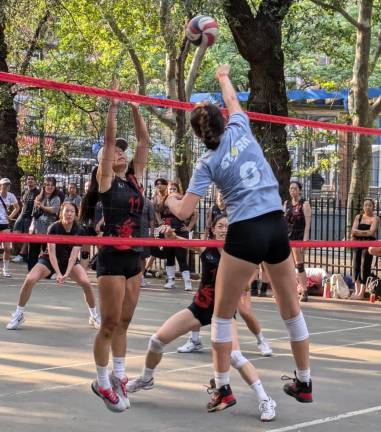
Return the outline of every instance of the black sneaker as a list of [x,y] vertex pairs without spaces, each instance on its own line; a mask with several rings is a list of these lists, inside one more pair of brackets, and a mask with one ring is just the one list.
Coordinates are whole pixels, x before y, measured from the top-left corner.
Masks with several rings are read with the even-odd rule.
[[299,299],[300,302],[308,302],[308,294],[306,290],[305,292],[301,293]]
[[213,377],[210,381],[210,386],[207,390],[210,395],[211,393],[211,398],[207,406],[207,412],[213,412],[220,411],[225,409],[236,404],[236,400],[229,385],[225,385],[220,388],[217,391]]
[[251,296],[258,296],[258,281],[256,280],[255,279],[252,283],[250,288]]
[[296,376],[296,372],[294,372],[295,378],[290,377],[286,375],[282,376],[282,380],[286,381],[287,380],[292,380],[292,383],[288,383],[283,386],[283,389],[286,394],[293,397],[298,401],[302,403],[309,403],[313,402],[312,393],[312,382],[311,380],[307,383],[299,381]]

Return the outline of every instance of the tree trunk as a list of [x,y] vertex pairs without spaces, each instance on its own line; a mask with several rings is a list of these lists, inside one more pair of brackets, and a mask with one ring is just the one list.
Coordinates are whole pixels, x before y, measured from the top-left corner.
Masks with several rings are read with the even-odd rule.
[[[362,0],[359,5],[359,10],[358,21],[360,25],[357,29],[357,38],[350,99],[350,113],[352,117],[352,121],[354,126],[372,127],[369,104],[368,93],[369,61],[371,42],[371,25],[373,0]],[[354,141],[352,167],[352,173],[347,205],[348,209],[355,208],[365,197],[369,189],[372,164],[372,137],[364,135],[354,134]],[[352,224],[353,220],[353,215],[348,211],[347,225],[348,229]]]
[[[238,49],[243,57],[247,60],[250,66],[249,76],[250,92],[248,103],[248,110],[262,113],[288,116],[287,98],[284,73],[284,57],[282,49],[282,41],[281,28],[283,20],[293,0],[262,0],[255,18],[246,0],[224,0],[224,11]],[[264,150],[266,156],[279,182],[281,198],[285,200],[288,196],[288,191],[291,174],[291,168],[287,146],[287,135],[285,126],[260,122],[252,122],[253,132]]]
[[[20,184],[21,172],[17,165],[19,152],[17,142],[17,115],[14,106],[14,99],[12,94],[10,85],[2,82],[0,84],[0,176],[9,178],[12,183],[12,190],[18,197],[20,194]],[[0,72],[8,72],[8,66],[6,62],[7,54],[7,46],[5,41],[4,26],[4,20],[0,13]]]

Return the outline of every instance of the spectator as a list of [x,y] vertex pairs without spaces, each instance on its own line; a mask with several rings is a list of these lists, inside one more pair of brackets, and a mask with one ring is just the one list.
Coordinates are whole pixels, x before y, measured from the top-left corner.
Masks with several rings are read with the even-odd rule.
[[77,191],[77,185],[74,183],[69,183],[68,191],[68,195],[65,197],[64,202],[70,202],[74,204],[75,204],[76,208],[79,209],[80,209],[81,203],[81,198]]
[[222,195],[220,191],[218,191],[216,196],[215,203],[208,211],[207,213],[205,229],[204,236],[205,239],[212,238],[211,228],[212,222],[216,217],[226,212],[226,208]]
[[[19,211],[19,205],[17,199],[13,193],[9,192],[11,183],[8,178],[2,178],[0,181],[0,230],[2,233],[10,232],[9,225],[10,220],[14,220]],[[9,269],[9,263],[11,252],[11,244],[8,242],[3,242],[4,251],[3,258],[3,277],[10,277],[11,275]],[[9,207],[13,207],[11,214],[8,216]]]
[[[34,203],[35,198],[40,192],[37,187],[35,176],[32,174],[26,174],[26,189],[22,195],[21,201],[22,205],[22,210],[15,223],[13,231],[16,233],[28,233],[32,220],[32,214]],[[25,261],[26,263],[28,252],[28,244],[24,243],[21,248],[20,253],[16,257],[12,259],[12,262],[16,262],[16,263]]]
[[[302,184],[296,181],[292,181],[290,184],[289,191],[291,199],[284,202],[284,208],[285,216],[288,227],[289,240],[309,241],[309,237],[311,222],[312,211],[309,202],[301,197],[302,189]],[[307,282],[307,278],[304,266],[304,249],[299,247],[292,247],[292,253],[297,271],[298,289],[300,293],[300,301],[304,302],[308,301]]]
[[[40,193],[35,199],[32,215],[33,219],[29,231],[31,233],[42,234],[46,234],[49,226],[57,220],[61,203],[56,186],[56,181],[55,177],[47,177],[44,182],[42,191]],[[41,250],[46,251],[46,244],[34,243],[29,244],[28,265],[28,272],[36,265]]]
[[[355,240],[376,240],[377,233],[379,224],[379,220],[378,216],[374,214],[375,205],[373,199],[365,199],[363,205],[363,211],[355,217],[351,232],[352,238]],[[373,256],[368,252],[368,248],[355,248],[353,256],[353,280],[355,283],[355,291],[351,298],[358,300],[364,299],[366,284],[367,279],[370,275]]]
[[157,180],[156,178],[154,185],[155,187],[155,191],[152,202],[154,207],[156,220],[156,225],[159,226],[162,224],[161,214],[162,214],[164,206],[164,202],[168,195],[167,190],[168,182],[166,179],[162,178],[158,178]]

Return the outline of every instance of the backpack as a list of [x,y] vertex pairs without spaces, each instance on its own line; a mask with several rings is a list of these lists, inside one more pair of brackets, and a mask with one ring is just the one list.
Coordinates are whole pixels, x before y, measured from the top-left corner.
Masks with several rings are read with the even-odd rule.
[[379,299],[381,296],[381,279],[380,279],[376,276],[371,275],[373,276],[368,277],[366,284],[366,292],[367,290],[370,294],[374,293]]
[[333,274],[330,279],[331,291],[331,297],[334,298],[348,299],[350,295],[350,290],[343,277],[341,274]]

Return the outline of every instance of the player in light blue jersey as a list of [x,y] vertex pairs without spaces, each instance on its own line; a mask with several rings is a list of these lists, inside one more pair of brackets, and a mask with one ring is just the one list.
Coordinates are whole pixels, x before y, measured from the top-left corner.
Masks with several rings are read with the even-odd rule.
[[215,303],[211,336],[213,345],[214,373],[216,388],[207,407],[210,412],[224,409],[231,405],[234,398],[230,386],[229,364],[232,336],[232,319],[243,289],[248,283],[258,264],[262,262],[269,276],[281,314],[290,336],[291,346],[296,364],[295,378],[289,378],[293,382],[285,384],[284,391],[300,402],[312,402],[312,386],[309,359],[309,333],[298,300],[296,277],[288,239],[287,227],[284,220],[277,182],[272,171],[263,154],[262,150],[251,131],[248,118],[242,110],[229,77],[230,65],[221,65],[216,72],[216,78],[220,84],[225,104],[229,113],[229,119],[226,125],[221,111],[215,106],[209,103],[199,104],[191,113],[191,125],[196,135],[204,142],[208,151],[199,161],[193,173],[189,187],[184,197],[180,201],[174,196],[170,196],[166,203],[172,212],[180,219],[188,218],[213,181],[222,193],[226,206],[229,222],[229,227],[217,274]]

